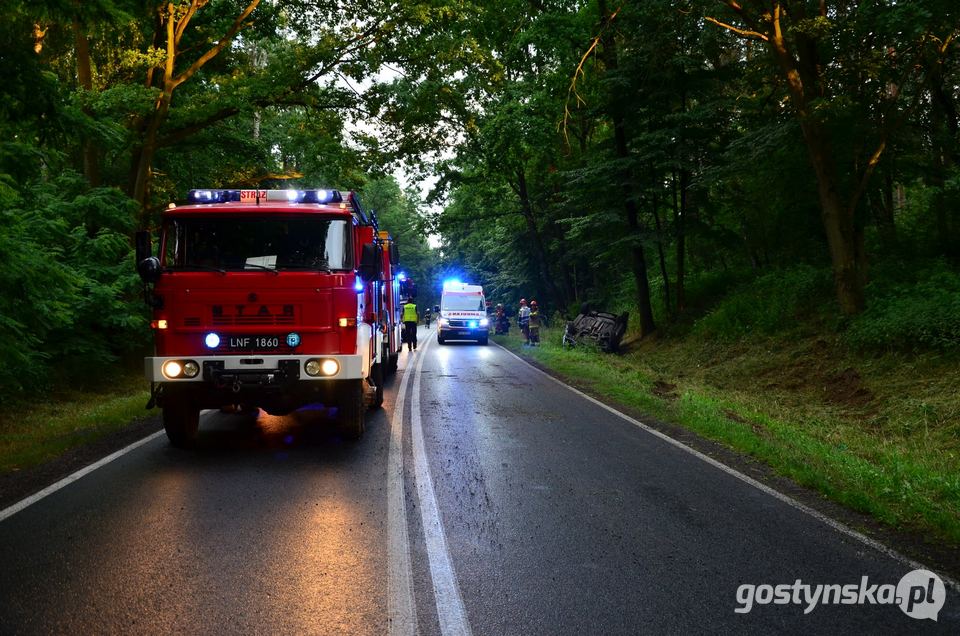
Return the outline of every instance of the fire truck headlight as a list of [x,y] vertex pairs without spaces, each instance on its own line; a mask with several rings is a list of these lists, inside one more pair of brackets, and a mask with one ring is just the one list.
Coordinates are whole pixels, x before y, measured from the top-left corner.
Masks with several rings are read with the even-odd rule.
[[339,371],[340,367],[339,363],[333,359],[324,359],[321,364],[321,373],[326,376],[332,376],[336,375]]
[[304,369],[307,375],[314,377],[321,376],[334,376],[340,371],[340,365],[338,361],[334,359],[309,359],[304,365]]
[[162,368],[163,373],[167,378],[172,379],[179,378],[183,371],[183,367],[179,361],[173,360],[165,362]]
[[184,376],[188,378],[192,378],[196,377],[200,369],[198,364],[195,361],[189,360],[183,363],[182,372]]
[[208,348],[213,349],[218,347],[221,341],[221,340],[218,334],[211,332],[206,335],[204,339],[204,343]]

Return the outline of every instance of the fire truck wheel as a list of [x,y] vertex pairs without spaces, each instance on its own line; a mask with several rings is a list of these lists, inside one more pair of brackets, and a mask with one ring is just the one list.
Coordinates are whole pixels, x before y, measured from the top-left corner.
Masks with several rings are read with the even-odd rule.
[[371,378],[376,387],[374,399],[371,405],[374,408],[378,408],[382,407],[384,395],[384,388],[383,386],[385,374],[382,362],[373,365],[371,369]]
[[364,414],[365,408],[363,386],[363,380],[349,381],[342,392],[342,401],[340,405],[340,422],[344,435],[350,439],[360,439],[364,432]]
[[397,372],[398,368],[399,353],[394,353],[389,355],[389,360],[387,368],[387,371],[392,374]]
[[196,440],[199,423],[199,409],[185,406],[181,404],[169,404],[163,407],[163,422],[165,431],[172,446],[179,448],[190,448]]

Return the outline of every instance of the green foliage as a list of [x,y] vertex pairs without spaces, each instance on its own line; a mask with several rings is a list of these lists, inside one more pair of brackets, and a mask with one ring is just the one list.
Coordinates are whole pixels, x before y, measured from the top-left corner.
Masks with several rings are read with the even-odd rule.
[[[97,381],[90,376],[90,368],[109,369],[118,357],[143,345],[147,338],[145,312],[138,298],[139,282],[133,269],[129,233],[133,225],[136,206],[120,192],[111,188],[90,189],[77,174],[67,173],[47,182],[27,184],[17,195],[15,204],[0,211],[0,253],[4,253],[4,267],[0,269],[0,357],[7,362],[0,370],[0,402],[46,390],[55,375],[69,384]],[[0,178],[13,191],[10,181]]]
[[359,194],[363,205],[377,214],[380,230],[389,231],[397,246],[400,256],[400,268],[418,287],[417,303],[422,307],[431,306],[439,302],[439,295],[435,293],[432,282],[437,279],[438,255],[435,250],[431,249],[425,237],[425,221],[419,212],[422,203],[414,192],[404,192],[394,177],[384,177],[369,181]]
[[829,270],[805,265],[798,265],[791,268],[766,272],[749,282],[734,288],[712,309],[694,324],[694,333],[723,340],[729,340],[794,330],[804,320],[831,303],[831,275]]
[[892,264],[874,274],[874,280],[868,285],[869,301],[867,309],[852,320],[844,335],[845,340],[852,346],[860,349],[912,351],[927,350],[960,351],[960,272],[941,260],[931,264],[902,263]]

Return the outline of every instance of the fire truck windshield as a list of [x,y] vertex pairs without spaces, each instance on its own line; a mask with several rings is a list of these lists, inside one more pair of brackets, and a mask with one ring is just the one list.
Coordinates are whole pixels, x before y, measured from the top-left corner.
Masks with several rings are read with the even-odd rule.
[[317,217],[235,217],[219,216],[214,217],[176,218],[168,220],[164,227],[164,264],[167,268],[190,270],[279,270],[288,269],[311,270],[350,270],[354,269],[350,226],[346,220]]

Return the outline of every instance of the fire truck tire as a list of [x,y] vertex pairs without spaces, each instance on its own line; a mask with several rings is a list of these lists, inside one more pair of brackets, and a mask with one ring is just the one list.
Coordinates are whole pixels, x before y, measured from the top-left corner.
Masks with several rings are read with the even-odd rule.
[[163,407],[163,422],[165,431],[172,446],[179,448],[189,448],[193,446],[196,440],[199,424],[199,409],[190,407],[180,404],[168,404]]
[[340,424],[344,434],[347,438],[355,440],[360,439],[364,432],[364,413],[365,409],[363,387],[364,380],[352,380],[346,385],[342,393],[342,401],[340,405]]
[[371,371],[371,378],[376,387],[373,401],[371,405],[374,408],[378,408],[382,407],[384,396],[384,383],[385,371],[382,363],[377,363],[372,366]]

